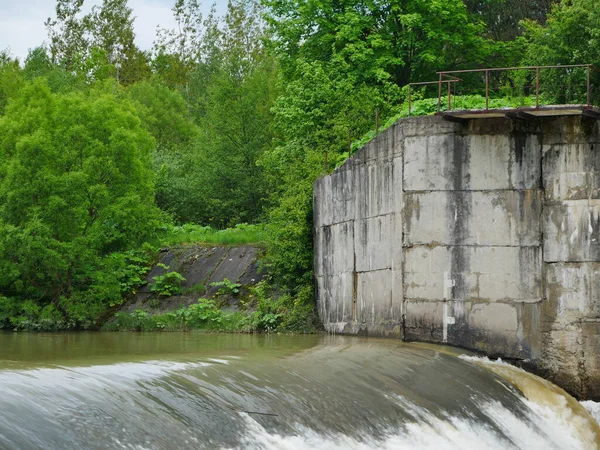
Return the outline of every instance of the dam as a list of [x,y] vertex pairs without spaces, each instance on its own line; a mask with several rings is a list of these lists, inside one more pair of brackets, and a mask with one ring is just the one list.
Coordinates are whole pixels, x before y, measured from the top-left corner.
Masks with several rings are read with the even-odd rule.
[[449,344],[514,361],[560,385],[578,398],[600,400],[600,126],[595,114],[558,115],[543,118],[524,115],[461,119],[438,115],[401,119],[376,137],[330,175],[318,179],[314,184],[315,270],[318,311],[326,329],[332,333],[395,337],[407,341]]

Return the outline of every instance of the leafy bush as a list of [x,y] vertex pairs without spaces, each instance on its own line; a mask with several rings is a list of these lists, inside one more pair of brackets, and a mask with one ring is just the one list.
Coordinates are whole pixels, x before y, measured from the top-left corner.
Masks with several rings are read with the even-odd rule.
[[[183,292],[182,283],[186,280],[180,273],[173,271],[157,276],[153,277],[153,282],[150,288],[151,292],[156,293],[161,296],[169,296],[178,295]],[[167,269],[169,268],[160,263],[159,265]]]
[[52,321],[56,327],[91,328],[112,306],[122,303],[125,296],[136,289],[141,281],[144,263],[130,250],[155,237],[157,232],[169,218],[154,205],[153,177],[149,155],[155,144],[154,139],[142,126],[132,102],[115,95],[115,85],[97,85],[83,92],[54,93],[42,78],[26,84],[13,99],[0,119],[0,237],[0,292],[9,293],[12,300],[20,306],[11,319],[1,318],[3,325],[23,329],[49,328]]
[[217,295],[228,295],[235,296],[239,294],[241,286],[241,284],[231,282],[227,277],[223,281],[219,282],[213,282],[209,285],[213,287],[218,287]]

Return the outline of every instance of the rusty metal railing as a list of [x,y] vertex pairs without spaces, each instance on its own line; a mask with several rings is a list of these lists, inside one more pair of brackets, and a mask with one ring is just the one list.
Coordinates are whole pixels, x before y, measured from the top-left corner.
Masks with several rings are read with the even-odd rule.
[[540,108],[541,104],[541,72],[547,70],[564,70],[585,69],[585,83],[582,85],[567,85],[570,87],[585,86],[585,106],[592,107],[592,96],[591,71],[599,71],[590,64],[579,64],[577,65],[533,66],[498,68],[492,68],[446,71],[437,72],[439,77],[438,81],[411,83],[408,86],[408,114],[411,115],[412,105],[412,91],[415,86],[438,85],[438,92],[437,113],[442,113],[443,98],[447,89],[447,109],[452,111],[453,105],[453,95],[456,96],[456,85],[465,81],[463,77],[473,74],[482,74],[484,78],[484,83],[485,112],[489,111],[490,107],[490,99],[491,81],[492,75],[500,72],[519,71],[532,72],[531,79],[535,78],[534,85],[528,87],[535,89],[535,108]]

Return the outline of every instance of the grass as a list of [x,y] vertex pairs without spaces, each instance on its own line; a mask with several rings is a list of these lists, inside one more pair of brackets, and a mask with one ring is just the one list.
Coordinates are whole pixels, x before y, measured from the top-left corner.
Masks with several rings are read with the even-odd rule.
[[160,245],[166,246],[190,243],[199,243],[227,245],[261,244],[264,240],[264,231],[263,227],[259,225],[239,224],[232,228],[218,230],[211,227],[192,224],[185,224],[180,226],[174,226],[163,235],[160,240]]

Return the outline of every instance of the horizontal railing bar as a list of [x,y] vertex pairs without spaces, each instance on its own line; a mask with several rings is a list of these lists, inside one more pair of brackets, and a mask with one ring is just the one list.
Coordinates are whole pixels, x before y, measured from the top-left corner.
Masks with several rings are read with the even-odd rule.
[[[435,85],[439,84],[439,81],[433,81],[429,82],[421,82],[409,83],[408,86],[425,85]],[[445,80],[442,82],[443,84],[448,83],[453,83],[458,82],[463,80],[455,79],[451,79],[453,80]]]
[[468,73],[501,71],[522,70],[552,69],[580,68],[588,67],[592,68],[594,66],[590,64],[581,64],[579,65],[567,65],[545,66],[536,66],[514,67],[501,68],[479,69],[471,69],[463,70],[447,71],[437,72],[438,75],[445,75],[461,73]]

